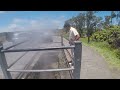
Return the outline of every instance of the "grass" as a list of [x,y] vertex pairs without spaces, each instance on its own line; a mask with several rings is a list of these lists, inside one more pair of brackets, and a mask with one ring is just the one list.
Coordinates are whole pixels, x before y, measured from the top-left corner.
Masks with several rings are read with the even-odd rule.
[[81,40],[83,44],[83,45],[88,46],[89,46],[97,51],[100,55],[104,57],[106,62],[107,62],[110,68],[115,68],[119,70],[120,70],[120,60],[117,56],[116,52],[118,51],[116,50],[111,48],[107,43],[108,42],[90,42],[88,45],[87,40],[87,38],[81,38]]

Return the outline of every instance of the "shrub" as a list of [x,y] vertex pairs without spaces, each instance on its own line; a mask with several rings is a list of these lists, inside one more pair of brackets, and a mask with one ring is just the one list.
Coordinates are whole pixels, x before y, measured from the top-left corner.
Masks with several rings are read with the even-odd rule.
[[116,38],[113,43],[113,45],[115,48],[119,48],[120,46],[120,37],[118,38]]
[[101,42],[105,41],[109,43],[113,48],[119,48],[120,46],[120,27],[115,26],[114,28],[113,26],[107,30],[98,31],[94,33],[91,37],[93,41]]
[[120,59],[120,48],[118,48],[116,52],[116,56]]
[[95,33],[94,33],[91,38],[92,38],[93,41],[98,41],[102,42],[107,40],[108,39],[108,35],[107,31],[99,31]]

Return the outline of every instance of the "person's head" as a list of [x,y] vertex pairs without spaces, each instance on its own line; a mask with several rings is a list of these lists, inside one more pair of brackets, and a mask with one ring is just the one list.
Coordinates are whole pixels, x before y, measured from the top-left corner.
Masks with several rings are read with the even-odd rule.
[[65,23],[64,27],[67,31],[70,30],[70,24],[69,23]]

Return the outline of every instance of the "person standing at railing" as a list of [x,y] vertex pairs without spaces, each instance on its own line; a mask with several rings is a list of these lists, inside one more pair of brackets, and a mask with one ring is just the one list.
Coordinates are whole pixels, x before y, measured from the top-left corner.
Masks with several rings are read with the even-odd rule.
[[[69,32],[69,42],[70,46],[75,44],[74,43],[74,42],[79,40],[80,38],[80,36],[76,28],[72,27],[69,23],[65,23],[64,27],[67,32]],[[74,52],[73,54],[73,50],[71,50],[72,56],[73,56]],[[72,61],[69,61],[69,64],[72,64]]]

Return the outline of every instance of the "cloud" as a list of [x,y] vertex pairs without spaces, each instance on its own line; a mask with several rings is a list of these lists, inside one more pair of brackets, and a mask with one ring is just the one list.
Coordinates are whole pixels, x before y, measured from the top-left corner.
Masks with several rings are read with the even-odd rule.
[[9,24],[11,25],[7,28],[12,29],[13,29],[19,26],[16,24]]
[[65,20],[64,17],[65,16],[61,16],[55,19],[51,18],[43,18],[28,20],[28,19],[14,18],[12,22],[11,21],[11,25],[10,23],[6,28],[3,28],[5,29],[1,31],[19,31],[34,30],[38,30],[42,31],[47,30],[51,30],[55,29],[62,28],[63,25]]
[[5,11],[0,11],[0,13],[5,13]]
[[63,15],[59,18],[64,19],[66,17]]
[[9,11],[0,11],[0,15],[1,14],[8,12]]

